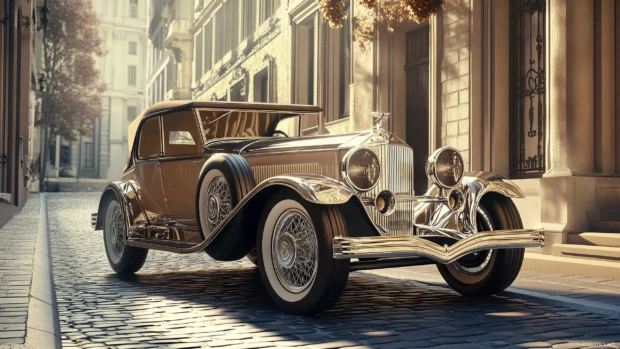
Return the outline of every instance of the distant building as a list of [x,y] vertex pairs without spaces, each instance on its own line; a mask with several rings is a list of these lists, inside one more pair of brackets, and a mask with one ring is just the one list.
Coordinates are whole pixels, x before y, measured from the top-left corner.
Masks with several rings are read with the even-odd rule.
[[100,31],[104,49],[108,53],[103,57],[97,59],[96,65],[101,74],[102,82],[106,84],[107,90],[101,95],[102,115],[96,120],[92,136],[80,137],[79,141],[71,142],[57,138],[49,156],[50,163],[48,167],[49,185],[51,191],[96,190],[106,185],[108,181],[120,179],[128,154],[127,134],[128,126],[145,107],[146,55],[147,40],[146,35],[146,16],[147,0],[112,0],[108,1],[92,1],[94,9],[100,21]]
[[148,0],[148,23],[147,68],[146,99],[148,106],[163,100],[180,99],[191,99],[190,91],[192,62],[192,40],[189,31],[193,13],[193,7],[187,5],[191,2],[185,0]]

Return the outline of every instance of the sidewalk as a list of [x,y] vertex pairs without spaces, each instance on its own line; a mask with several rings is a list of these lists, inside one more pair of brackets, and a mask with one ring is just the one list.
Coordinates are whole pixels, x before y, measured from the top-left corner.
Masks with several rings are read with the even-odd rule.
[[[551,304],[570,308],[575,310],[591,312],[611,318],[620,319],[620,280],[604,279],[581,276],[546,273],[526,270],[522,270],[513,284],[506,290],[505,295],[517,295],[536,298]],[[367,273],[404,280],[409,280],[448,287],[434,265],[366,271]]]
[[45,196],[32,194],[23,210],[5,225],[0,231],[0,348],[8,347],[15,348],[26,347],[30,348],[49,347],[55,343],[59,346],[59,333],[57,317],[49,251],[49,238],[47,234],[47,218],[45,202]]

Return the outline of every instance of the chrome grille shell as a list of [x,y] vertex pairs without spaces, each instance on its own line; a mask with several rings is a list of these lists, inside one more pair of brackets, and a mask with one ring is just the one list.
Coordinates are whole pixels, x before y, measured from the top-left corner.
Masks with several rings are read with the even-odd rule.
[[373,205],[366,205],[365,208],[368,214],[375,224],[380,227],[382,235],[413,235],[414,230],[413,219],[413,210],[414,202],[410,201],[398,201],[398,195],[413,196],[414,192],[413,183],[413,150],[407,146],[402,144],[396,144],[386,143],[377,145],[367,145],[367,147],[376,153],[379,158],[381,165],[381,177],[378,184],[371,190],[360,195],[363,198],[370,198],[374,199],[382,190],[390,190],[396,197],[396,207],[394,213],[388,216],[382,215]]

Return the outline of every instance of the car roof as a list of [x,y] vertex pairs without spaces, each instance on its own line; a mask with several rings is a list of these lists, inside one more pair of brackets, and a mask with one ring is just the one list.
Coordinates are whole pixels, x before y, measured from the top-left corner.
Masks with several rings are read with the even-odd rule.
[[324,110],[317,106],[311,105],[289,104],[262,103],[248,102],[209,101],[208,101],[177,100],[169,101],[159,102],[146,109],[139,118],[143,118],[149,115],[167,111],[173,109],[196,108],[203,108],[229,110],[243,110],[266,111],[298,113],[317,113]]
[[175,100],[159,102],[149,107],[140,114],[129,126],[128,134],[130,143],[130,152],[133,145],[133,141],[139,125],[144,118],[154,114],[164,114],[167,112],[191,108],[231,110],[241,110],[265,112],[273,112],[297,114],[309,114],[322,112],[323,108],[313,105],[287,104],[244,102],[212,101]]

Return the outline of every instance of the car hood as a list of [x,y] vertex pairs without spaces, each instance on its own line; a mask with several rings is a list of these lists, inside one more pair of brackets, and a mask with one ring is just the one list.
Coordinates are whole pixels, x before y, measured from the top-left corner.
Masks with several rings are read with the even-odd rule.
[[294,138],[272,138],[256,139],[237,148],[237,152],[241,155],[247,155],[261,153],[276,153],[315,150],[313,151],[324,150],[335,150],[339,148],[344,144],[347,144],[362,136],[359,132],[354,134],[346,134],[330,135],[314,136]]

